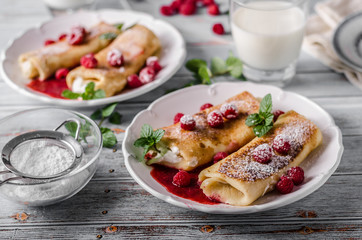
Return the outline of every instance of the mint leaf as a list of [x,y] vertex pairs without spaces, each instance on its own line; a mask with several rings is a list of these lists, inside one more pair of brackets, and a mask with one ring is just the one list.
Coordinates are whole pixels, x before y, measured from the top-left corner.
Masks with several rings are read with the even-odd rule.
[[120,23],[118,24],[114,24],[114,28],[115,27],[119,30],[121,31],[124,25],[124,23]]
[[142,137],[138,139],[134,142],[134,146],[138,147],[142,147],[148,145],[149,143],[149,139],[144,137]]
[[272,98],[270,93],[265,96],[264,97],[261,102],[260,104],[259,113],[264,112],[271,112],[272,110]]
[[90,118],[93,120],[98,120],[102,118],[102,111],[99,109],[96,110],[96,111],[91,114]]
[[103,89],[99,89],[95,91],[94,94],[93,99],[98,99],[105,98],[106,96],[106,95]]
[[186,65],[186,68],[192,72],[197,73],[198,73],[199,69],[202,67],[207,67],[207,62],[205,60],[199,59],[192,59],[188,61],[187,60],[185,67]]
[[255,126],[253,129],[254,134],[259,137],[261,137],[271,130],[273,126],[272,125],[268,126],[262,125],[257,125],[259,126]]
[[102,117],[109,117],[113,112],[118,103],[113,103],[111,104],[110,104],[105,107],[101,110],[102,112]]
[[202,78],[202,84],[211,84],[211,79],[210,81],[211,73],[211,72],[207,67],[203,66],[201,67],[200,67],[198,71],[198,75]]
[[237,58],[233,56],[229,56],[226,61],[227,68],[229,71],[231,76],[235,77],[236,78],[240,78],[242,76],[243,70],[243,65],[240,59]]
[[109,119],[108,119],[110,123],[115,124],[120,124],[121,122],[122,115],[117,112],[113,112],[109,117]]
[[78,99],[81,95],[82,94],[72,92],[72,91],[67,89],[65,90],[60,94],[65,98],[70,99]]
[[117,139],[113,132],[108,128],[101,128],[102,135],[103,139],[103,147],[110,148],[117,144]]
[[75,138],[75,134],[78,126],[77,127],[77,123],[73,122],[67,122],[65,125],[65,127],[68,131],[70,135],[74,138]]
[[165,131],[166,130],[160,129],[156,129],[158,130],[154,131],[152,137],[156,143],[160,141],[164,135]]
[[270,126],[268,125],[273,125],[273,121],[274,115],[272,113],[268,112],[263,112],[261,113],[262,115],[265,120],[265,125]]
[[249,115],[245,122],[246,125],[249,126],[255,126],[261,123],[263,120],[259,115],[258,113],[254,113],[254,114]]
[[103,40],[104,39],[108,40],[112,40],[116,38],[118,36],[117,34],[112,32],[107,32],[109,33],[105,33],[99,36],[99,38]]
[[152,126],[151,126],[148,124],[144,124],[141,129],[141,137],[152,137],[153,133],[153,129]]
[[218,57],[215,57],[211,59],[211,70],[212,74],[217,75],[225,74],[228,71],[227,66],[224,60]]

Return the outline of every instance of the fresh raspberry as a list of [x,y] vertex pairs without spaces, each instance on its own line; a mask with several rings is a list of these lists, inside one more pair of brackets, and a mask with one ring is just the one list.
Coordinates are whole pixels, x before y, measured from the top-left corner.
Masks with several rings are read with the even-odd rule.
[[179,10],[182,3],[181,1],[176,0],[172,2],[170,6],[171,10],[172,8],[173,13],[177,13]]
[[127,83],[130,88],[137,88],[143,85],[138,76],[139,75],[133,74],[127,77]]
[[218,15],[220,14],[219,8],[217,4],[211,4],[213,5],[209,5],[207,10],[210,15],[215,15],[213,16]]
[[97,67],[98,62],[93,53],[90,53],[85,55],[81,58],[80,63],[80,64],[86,68],[93,68]]
[[221,160],[227,157],[229,155],[225,152],[219,152],[215,154],[213,158],[214,163],[216,163]]
[[204,104],[200,107],[200,111],[202,111],[208,108],[212,107],[214,106],[210,103],[206,103]]
[[117,49],[113,49],[107,53],[107,61],[111,66],[115,67],[119,67],[123,65],[124,63],[124,58],[122,52]]
[[55,43],[55,41],[50,39],[49,39],[44,42],[44,46],[47,46]]
[[68,76],[69,70],[66,68],[60,68],[62,69],[58,69],[55,74],[55,78],[59,80],[66,78],[67,74]]
[[84,40],[86,35],[86,31],[84,27],[78,26],[71,28],[71,32],[68,39],[68,43],[72,45],[78,45],[82,43],[83,43]]
[[162,7],[161,5],[160,11],[162,15],[167,16],[172,16],[173,14],[173,10],[170,6],[164,5]]
[[66,39],[67,35],[66,33],[62,33],[64,34],[60,34],[58,38],[59,42],[60,41],[64,39]]
[[202,0],[203,5],[205,6],[209,6],[210,5],[215,4],[214,0]]
[[194,130],[196,126],[196,122],[194,118],[192,116],[188,115],[185,115],[180,118],[180,125],[182,129],[190,131]]
[[279,116],[285,113],[286,112],[279,110],[277,110],[273,112],[274,118],[273,116],[273,121],[276,122]]
[[190,185],[191,181],[191,175],[187,172],[183,170],[180,170],[179,172],[175,174],[173,178],[173,182],[172,183],[176,186],[181,187],[185,187],[189,185]]
[[153,152],[149,152],[145,154],[144,159],[148,161],[149,160],[150,160],[156,156],[154,155],[157,155],[157,152],[156,154],[154,153]]
[[287,172],[287,176],[292,180],[295,185],[300,185],[304,180],[304,170],[300,167],[291,167]]
[[227,119],[233,119],[237,118],[238,114],[238,110],[236,106],[234,104],[228,103],[227,104],[223,104],[220,109],[221,112],[223,116]]
[[180,14],[185,15],[187,16],[192,15],[196,12],[196,5],[194,4],[189,3],[185,3],[181,5],[179,10]]
[[209,125],[210,126],[214,128],[220,127],[223,126],[224,121],[222,115],[220,111],[216,110],[212,111],[214,112],[209,113],[207,117],[207,121]]
[[219,35],[223,35],[225,32],[223,25],[221,23],[217,23],[213,25],[212,29],[214,33]]
[[150,67],[146,67],[142,69],[139,74],[139,78],[142,83],[142,84],[146,84],[152,82],[155,78],[155,76],[156,74],[154,69]]
[[148,57],[146,61],[146,66],[151,67],[153,68],[156,74],[161,70],[162,70],[162,66],[160,65],[158,61],[158,57],[154,56],[150,56],[152,57]]
[[277,190],[282,194],[287,194],[291,192],[292,192],[294,185],[292,180],[286,176],[282,175],[280,179],[276,185]]
[[176,124],[181,121],[179,120],[185,115],[182,113],[177,113],[174,117],[174,124]]
[[280,134],[275,137],[273,141],[273,149],[277,152],[281,154],[287,154],[291,147],[289,139],[290,138],[283,134]]
[[272,156],[272,148],[267,144],[262,144],[260,145],[254,149],[253,153],[252,153],[254,160],[260,163],[265,164],[269,162]]

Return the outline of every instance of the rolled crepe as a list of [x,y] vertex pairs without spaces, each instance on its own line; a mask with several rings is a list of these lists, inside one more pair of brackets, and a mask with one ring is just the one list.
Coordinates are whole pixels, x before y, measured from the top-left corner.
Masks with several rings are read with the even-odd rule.
[[[201,187],[205,195],[211,198],[219,200],[221,202],[233,205],[249,205],[267,192],[273,190],[280,177],[290,168],[299,165],[308,155],[313,150],[322,143],[322,134],[316,125],[301,115],[293,111],[289,111],[278,118],[272,130],[261,138],[256,138],[239,150],[217,163],[203,170],[199,175],[199,181],[202,182]],[[259,163],[254,160],[252,156],[253,150],[258,146],[262,144],[267,144],[271,146],[275,137],[281,134],[288,139],[291,145],[291,149],[285,156],[274,152],[270,162],[266,164]]]
[[81,57],[89,53],[96,53],[110,44],[112,40],[106,39],[101,39],[100,35],[110,32],[118,34],[120,33],[118,29],[112,25],[101,22],[100,23],[92,27],[88,30],[87,35],[83,43],[78,45],[70,45],[66,39],[57,42],[34,51],[28,52],[20,55],[18,61],[23,75],[28,78],[39,78],[39,80],[44,80],[51,76],[60,68],[71,68],[78,65]]
[[[108,97],[112,96],[121,91],[125,86],[127,82],[127,77],[138,72],[145,63],[148,57],[158,53],[161,48],[161,43],[155,34],[147,28],[141,25],[136,25],[127,30],[115,39],[109,46],[98,53],[95,56],[98,61],[98,67],[91,69],[80,66],[73,70],[68,74],[66,79],[68,87],[77,92],[82,92],[86,85],[91,81],[95,83],[95,89],[103,89]],[[107,53],[113,49],[117,49],[123,54],[125,62],[122,67],[112,67],[107,61]]]
[[259,102],[253,95],[248,92],[243,92],[225,101],[225,103],[233,103],[237,108],[239,116],[235,119],[224,119],[224,126],[220,128],[213,128],[208,125],[207,121],[207,117],[209,113],[215,110],[219,110],[224,103],[204,110],[192,115],[196,122],[196,128],[191,131],[184,130],[180,127],[180,123],[175,124],[164,128],[165,134],[157,146],[164,153],[163,156],[156,156],[157,163],[163,165],[174,168],[188,171],[212,161],[214,155],[218,152],[231,152],[235,151],[250,141],[254,138],[253,129],[245,125],[245,121],[248,115],[258,112],[259,108]]

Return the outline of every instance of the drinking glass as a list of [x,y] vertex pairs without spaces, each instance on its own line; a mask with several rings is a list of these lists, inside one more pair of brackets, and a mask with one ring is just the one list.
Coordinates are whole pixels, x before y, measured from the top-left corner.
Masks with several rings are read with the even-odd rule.
[[43,0],[43,1],[46,5],[54,17],[55,16],[62,15],[62,14],[74,12],[74,11],[82,9],[91,9],[94,4],[95,0]]
[[230,0],[230,17],[232,33],[238,54],[243,63],[243,70],[245,77],[249,80],[283,86],[287,83],[294,77],[295,73],[296,64],[301,48],[308,11],[308,0]]

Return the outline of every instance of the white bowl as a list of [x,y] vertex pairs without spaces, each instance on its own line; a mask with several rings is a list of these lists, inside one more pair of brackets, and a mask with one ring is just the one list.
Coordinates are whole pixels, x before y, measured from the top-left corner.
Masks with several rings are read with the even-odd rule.
[[[184,40],[178,30],[170,24],[164,21],[156,19],[150,15],[144,13],[124,10],[113,10],[108,9],[95,12],[87,11],[78,12],[74,14],[58,17],[47,22],[38,27],[34,28],[28,30],[19,37],[11,41],[5,51],[3,51],[0,57],[1,61],[0,72],[3,78],[8,85],[20,93],[27,96],[46,102],[58,105],[77,107],[102,105],[114,102],[124,101],[139,96],[152,90],[169,80],[178,70],[182,65],[186,57],[186,50]],[[160,38],[162,49],[159,63],[164,67],[157,75],[154,81],[135,89],[125,91],[111,97],[93,100],[84,101],[60,99],[51,97],[27,88],[26,84],[31,81],[22,75],[18,62],[18,58],[20,54],[42,47],[43,43],[46,39],[54,39],[62,33],[68,32],[71,27],[75,25],[82,25],[88,28],[96,24],[101,21],[113,24],[118,23],[124,23],[125,28],[137,23],[144,25],[154,32]]]
[[[127,129],[123,143],[123,152],[127,169],[136,182],[138,183],[147,191],[158,198],[177,206],[209,213],[230,214],[242,214],[263,211],[280,207],[292,203],[305,197],[321,187],[338,167],[343,152],[342,137],[340,130],[335,124],[333,119],[326,111],[310,100],[300,95],[282,90],[279,88],[266,85],[261,85],[247,82],[233,83],[228,82],[214,84],[210,86],[200,85],[179,90],[163,97],[152,103],[149,107],[138,114]],[[243,91],[248,91],[256,97],[263,97],[268,93],[272,93],[273,103],[273,110],[280,109],[284,111],[293,110],[303,115],[314,122],[321,130],[324,138],[322,146],[312,152],[308,157],[301,165],[305,172],[305,180],[303,184],[295,187],[292,193],[284,195],[279,194],[275,191],[268,193],[249,206],[233,206],[225,204],[209,205],[199,203],[176,196],[169,192],[150,175],[151,167],[139,162],[134,156],[142,150],[133,146],[134,141],[139,137],[140,130],[143,124],[148,123],[154,128],[158,128],[172,124],[174,115],[178,112],[188,114],[192,114],[198,112],[201,105],[208,102],[214,104],[218,104]]]

